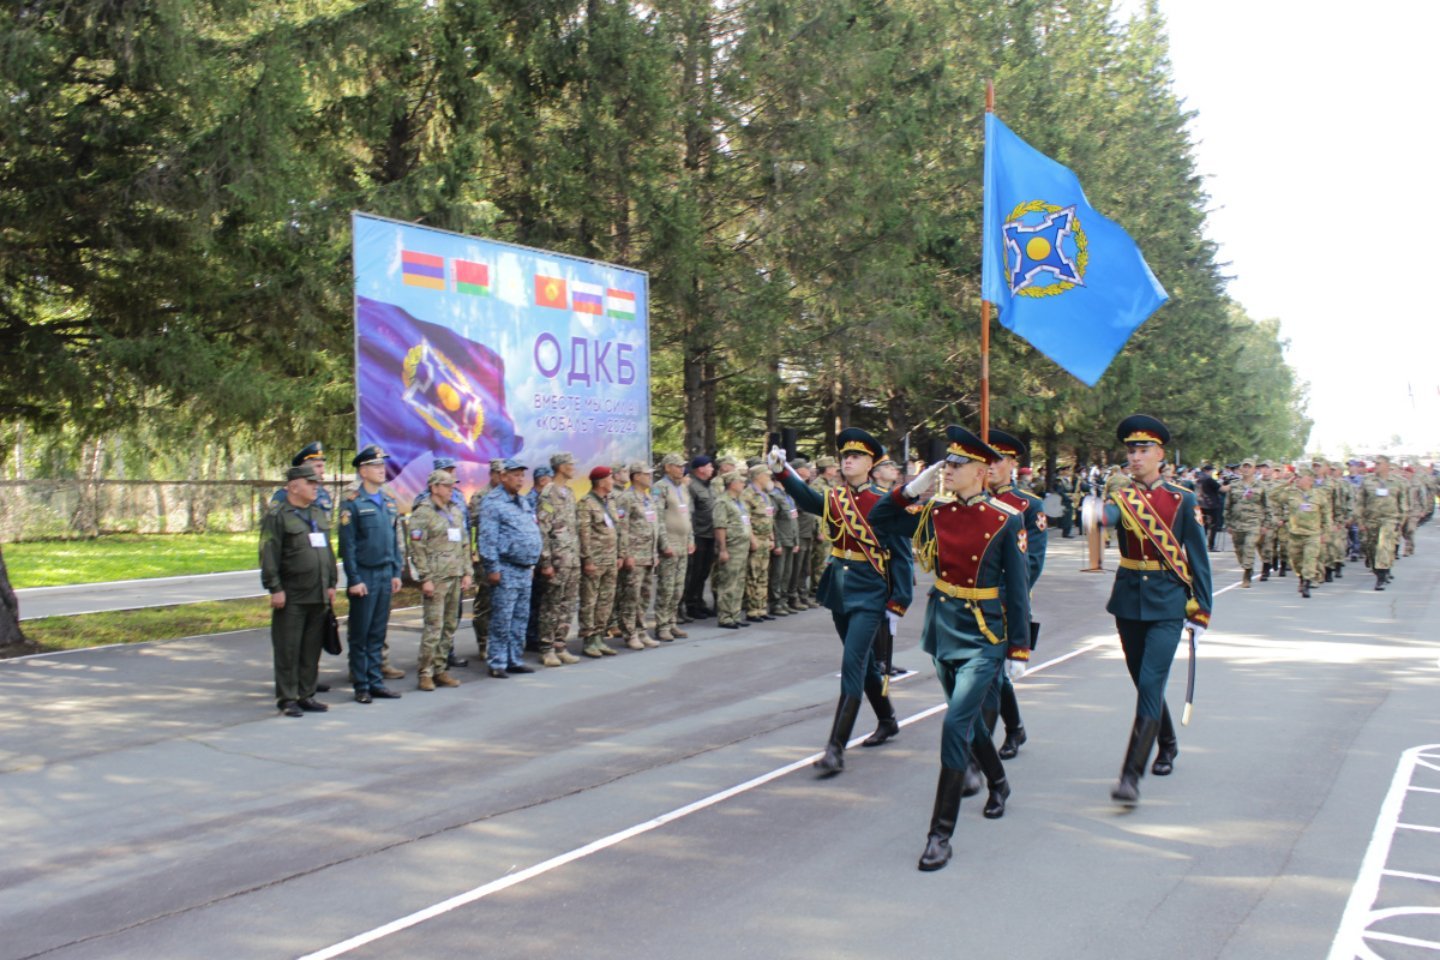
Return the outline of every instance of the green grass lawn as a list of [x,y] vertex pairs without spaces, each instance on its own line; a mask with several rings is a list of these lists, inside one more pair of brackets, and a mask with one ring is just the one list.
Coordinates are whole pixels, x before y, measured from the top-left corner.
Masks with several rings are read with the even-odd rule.
[[243,570],[258,568],[258,533],[177,534],[113,534],[93,540],[47,541],[4,544],[3,552],[13,588],[22,588]]

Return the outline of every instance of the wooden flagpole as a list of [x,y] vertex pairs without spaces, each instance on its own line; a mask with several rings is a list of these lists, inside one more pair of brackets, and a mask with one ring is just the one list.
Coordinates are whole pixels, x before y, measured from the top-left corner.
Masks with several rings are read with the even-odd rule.
[[[980,434],[981,441],[988,443],[989,423],[989,369],[990,347],[990,319],[991,303],[983,298],[983,283],[982,285],[981,362]],[[986,117],[994,112],[994,90],[993,81],[986,79]]]

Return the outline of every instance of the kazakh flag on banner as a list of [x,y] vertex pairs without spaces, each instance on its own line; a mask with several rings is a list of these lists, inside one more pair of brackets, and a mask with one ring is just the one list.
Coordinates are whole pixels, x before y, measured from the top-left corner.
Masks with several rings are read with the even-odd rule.
[[984,298],[999,307],[999,322],[1089,386],[1095,384],[1134,331],[1169,298],[1133,241],[1121,227],[1097,213],[1089,204],[1075,174],[1021,140],[992,113],[986,113],[982,285]]

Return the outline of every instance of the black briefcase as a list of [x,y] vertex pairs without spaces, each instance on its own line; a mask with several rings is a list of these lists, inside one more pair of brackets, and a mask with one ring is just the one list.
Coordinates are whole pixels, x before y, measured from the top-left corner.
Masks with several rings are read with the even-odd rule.
[[332,606],[327,606],[325,614],[325,621],[322,628],[322,647],[325,653],[338,656],[342,651],[338,621]]

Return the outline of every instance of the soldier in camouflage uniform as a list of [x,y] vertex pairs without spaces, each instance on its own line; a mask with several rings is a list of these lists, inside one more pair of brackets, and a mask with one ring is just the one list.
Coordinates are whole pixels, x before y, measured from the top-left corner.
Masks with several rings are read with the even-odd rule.
[[568,652],[566,642],[576,611],[581,571],[576,500],[569,484],[575,473],[574,456],[567,451],[551,456],[551,466],[556,478],[542,492],[538,499],[537,518],[542,537],[542,553],[537,569],[539,575],[547,580],[542,601],[537,641],[544,666],[553,667],[580,662],[578,658]]
[[1326,461],[1317,460],[1311,465],[1317,479],[1316,488],[1329,500],[1329,524],[1326,529],[1320,558],[1324,582],[1332,582],[1339,575],[1337,558],[1343,560],[1343,539],[1339,533],[1345,512],[1345,493],[1337,471]]
[[774,619],[767,613],[768,603],[769,568],[775,551],[774,524],[775,505],[768,492],[774,484],[770,479],[770,472],[764,464],[757,464],[747,470],[749,482],[741,495],[749,512],[752,532],[759,542],[758,547],[750,552],[744,597],[744,605],[747,619],[753,622]]
[[[810,582],[807,595],[808,607],[817,609],[821,606],[817,597],[818,586],[830,556],[830,543],[825,537],[824,524],[820,523],[817,517],[815,538],[811,548]],[[828,490],[840,482],[838,475],[838,462],[834,456],[824,455],[817,458],[815,462],[816,476],[807,485],[818,493],[823,501]]]
[[[797,526],[797,549],[792,559],[789,581],[786,593],[786,603],[791,612],[800,612],[811,607],[808,597],[812,554],[817,539],[818,517],[805,511],[798,511],[796,520]],[[798,458],[789,465],[807,484],[812,475],[808,462]]]
[[772,481],[768,494],[774,504],[774,528],[775,550],[771,557],[768,584],[768,614],[773,617],[787,616],[792,612],[788,603],[788,590],[792,568],[798,547],[798,509],[789,493]]
[[1232,483],[1226,501],[1224,527],[1230,531],[1237,559],[1243,571],[1242,588],[1251,588],[1254,563],[1265,525],[1264,488],[1255,478],[1256,468],[1253,460],[1246,458],[1239,466],[1240,479]]
[[1299,590],[1302,597],[1310,598],[1309,587],[1324,573],[1321,561],[1324,540],[1331,525],[1330,506],[1332,497],[1315,487],[1313,470],[1302,467],[1297,476],[1295,485],[1288,490],[1283,501],[1287,522],[1291,565],[1300,579]]
[[729,630],[747,626],[744,615],[743,602],[750,553],[759,547],[759,541],[752,532],[749,510],[741,495],[747,479],[740,471],[733,470],[719,476],[720,493],[715,498],[713,515],[717,553],[714,589],[716,598],[718,626]]
[[685,460],[678,454],[672,453],[664,456],[660,464],[665,474],[658,480],[654,489],[662,524],[665,528],[665,547],[661,549],[657,566],[656,617],[656,639],[665,642],[689,636],[677,624],[678,609],[682,601],[690,557],[696,549],[692,523],[690,493],[684,474]]
[[644,618],[652,599],[656,565],[662,551],[668,550],[668,537],[661,514],[663,502],[652,486],[652,474],[648,464],[637,462],[629,466],[630,488],[618,496],[618,504],[623,512],[622,524],[627,550],[625,557],[625,591],[618,594],[616,602],[620,627],[627,646],[636,650],[659,645],[645,630]]
[[1265,506],[1268,526],[1274,533],[1271,567],[1281,578],[1287,574],[1289,567],[1289,543],[1287,501],[1288,491],[1293,487],[1293,481],[1288,472],[1282,470],[1278,472],[1267,487],[1265,494]]
[[465,533],[466,515],[464,507],[451,500],[455,482],[454,475],[442,468],[432,471],[428,479],[429,496],[412,510],[409,521],[409,558],[422,590],[423,632],[419,650],[418,689],[432,692],[437,686],[456,687],[460,685],[447,671],[448,656],[451,650],[464,592],[471,585],[469,547]]
[[1405,556],[1412,556],[1415,552],[1414,534],[1426,509],[1427,488],[1417,476],[1415,467],[1408,463],[1403,469],[1406,486],[1405,516],[1402,528]]
[[[623,632],[619,617],[621,600],[630,590],[630,581],[633,575],[633,567],[630,563],[622,563],[617,573],[615,599],[605,632],[607,638],[617,638],[623,641],[630,635]],[[621,499],[630,486],[630,473],[629,464],[615,464],[610,466],[613,483],[608,499],[615,519],[622,525],[625,519],[626,508]]]
[[605,644],[605,629],[614,607],[617,576],[628,548],[624,529],[611,503],[613,476],[610,467],[597,466],[590,473],[591,490],[577,503],[577,527],[579,538],[581,570],[580,599],[580,635],[583,646],[582,653],[593,658],[616,655],[617,651]]
[[1375,472],[1365,478],[1360,490],[1359,503],[1359,523],[1367,561],[1377,578],[1374,590],[1383,590],[1394,562],[1399,528],[1404,516],[1402,492],[1392,471],[1388,457],[1380,456],[1376,458]]
[[1262,566],[1260,582],[1268,581],[1270,573],[1275,568],[1275,549],[1276,533],[1272,507],[1272,489],[1275,483],[1272,463],[1268,460],[1261,460],[1257,466],[1257,476],[1255,481],[1261,492],[1262,521],[1258,547]]
[[492,601],[491,586],[479,560],[478,532],[481,524],[481,509],[485,497],[499,487],[504,459],[491,459],[489,466],[488,486],[473,493],[469,502],[469,526],[471,539],[471,556],[475,569],[474,581],[476,592],[472,607],[472,627],[475,633],[479,657],[483,660],[488,659],[488,640]]

